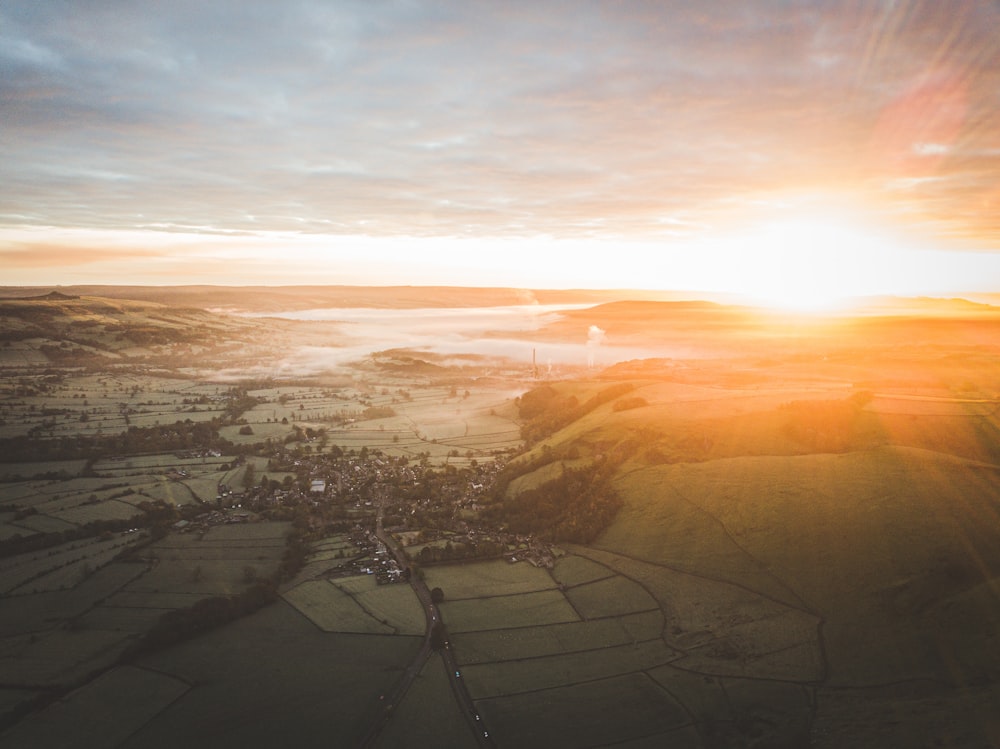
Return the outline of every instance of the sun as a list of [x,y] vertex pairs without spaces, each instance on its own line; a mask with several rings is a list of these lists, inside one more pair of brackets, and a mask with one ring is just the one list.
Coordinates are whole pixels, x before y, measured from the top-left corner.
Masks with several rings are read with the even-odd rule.
[[744,261],[739,264],[745,275],[743,285],[746,295],[755,303],[788,311],[805,312],[833,311],[850,305],[854,297],[878,292],[891,283],[885,272],[891,268],[897,247],[879,231],[833,216],[800,215],[775,219],[761,224],[742,235],[739,240]]

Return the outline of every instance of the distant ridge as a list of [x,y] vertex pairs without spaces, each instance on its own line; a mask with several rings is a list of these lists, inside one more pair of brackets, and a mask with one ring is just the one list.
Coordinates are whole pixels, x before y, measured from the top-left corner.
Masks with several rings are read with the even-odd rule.
[[23,297],[2,297],[5,299],[16,299],[20,301],[54,301],[77,300],[82,297],[75,295],[68,295],[55,290],[48,293],[40,295]]
[[[296,286],[149,286],[77,285],[61,287],[62,292],[84,296],[152,302],[178,307],[239,311],[273,312],[325,308],[353,308],[362,307],[403,309],[424,308],[450,308],[547,304],[595,304],[623,300],[690,300],[698,294],[664,291],[589,289],[529,289],[506,287],[415,286],[354,286],[332,285]],[[52,287],[0,287],[0,296],[24,299],[47,293]]]

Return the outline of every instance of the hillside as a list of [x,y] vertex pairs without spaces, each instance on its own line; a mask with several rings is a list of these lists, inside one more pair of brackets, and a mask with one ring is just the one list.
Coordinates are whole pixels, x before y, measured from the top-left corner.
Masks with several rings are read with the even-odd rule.
[[[849,390],[840,385],[776,379],[758,371],[755,386],[677,382],[685,373],[649,362],[640,381],[613,372],[618,392],[592,409],[580,408],[609,386],[594,380],[546,384],[544,400],[554,412],[547,415],[531,392],[520,400],[534,446],[517,464],[522,470],[507,492],[515,497],[552,481],[552,477],[616,453],[623,457],[611,485],[623,504],[612,522],[590,546],[570,548],[648,587],[668,613],[664,639],[684,656],[674,666],[707,675],[745,678],[755,701],[743,707],[748,732],[731,734],[721,746],[802,746],[844,746],[901,747],[921,745],[932,735],[948,746],[977,747],[1000,741],[1000,727],[988,706],[1000,700],[1000,645],[994,636],[1000,623],[1000,415],[996,400],[963,398],[939,389],[936,394]],[[776,678],[806,691],[808,708],[769,686]],[[901,716],[889,730],[886,715]]]
[[194,307],[177,307],[154,301],[115,297],[81,296],[52,292],[29,297],[0,299],[0,366],[6,374],[37,373],[37,368],[49,364],[61,367],[84,367],[96,370],[112,365],[138,364],[173,369],[195,366],[199,363],[215,367],[248,365],[278,358],[293,344],[299,346],[313,342],[336,343],[338,339],[327,326],[299,322],[232,316]]

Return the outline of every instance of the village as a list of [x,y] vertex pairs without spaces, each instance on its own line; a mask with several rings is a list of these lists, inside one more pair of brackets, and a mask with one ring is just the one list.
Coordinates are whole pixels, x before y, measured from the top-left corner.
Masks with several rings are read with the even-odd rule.
[[[510,533],[504,526],[495,527],[480,519],[480,510],[494,501],[491,492],[496,478],[505,465],[504,455],[458,468],[453,465],[434,467],[424,457],[415,462],[368,449],[344,452],[335,447],[329,452],[306,455],[282,448],[273,448],[268,456],[268,474],[283,477],[280,481],[264,474],[250,486],[219,485],[214,508],[176,522],[171,530],[184,533],[202,533],[212,526],[268,520],[292,520],[306,541],[318,539],[331,532],[345,532],[357,552],[340,551],[325,574],[332,578],[370,573],[380,585],[408,581],[413,567],[445,563],[502,558],[513,564],[522,560],[537,567],[552,568],[556,554],[550,544],[531,535]],[[377,535],[378,525],[396,541],[406,558],[397,559]]]

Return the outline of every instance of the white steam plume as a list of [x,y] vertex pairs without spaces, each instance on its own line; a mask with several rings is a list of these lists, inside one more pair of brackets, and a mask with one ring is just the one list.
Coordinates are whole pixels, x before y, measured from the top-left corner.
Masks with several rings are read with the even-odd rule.
[[588,330],[587,345],[587,366],[592,369],[595,365],[596,350],[600,347],[606,335],[605,331],[596,325],[591,325]]

